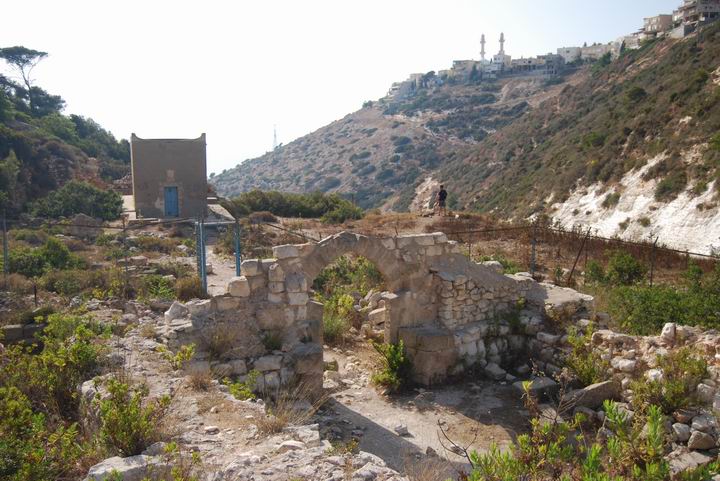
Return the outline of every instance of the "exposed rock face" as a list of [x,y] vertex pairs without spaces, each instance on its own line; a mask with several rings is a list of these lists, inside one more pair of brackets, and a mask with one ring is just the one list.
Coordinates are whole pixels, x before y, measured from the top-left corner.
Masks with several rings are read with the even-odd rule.
[[599,408],[605,400],[620,400],[621,396],[621,388],[619,382],[611,380],[590,385],[582,389],[572,391],[569,395],[569,400],[575,405],[595,409]]

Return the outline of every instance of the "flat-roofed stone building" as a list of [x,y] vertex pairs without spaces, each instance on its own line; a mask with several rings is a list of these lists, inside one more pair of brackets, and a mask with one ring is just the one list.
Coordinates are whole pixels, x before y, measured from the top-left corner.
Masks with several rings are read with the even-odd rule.
[[204,133],[197,139],[141,139],[133,133],[131,137],[131,158],[133,195],[136,214],[138,218],[198,217],[206,215],[207,205],[206,137]]

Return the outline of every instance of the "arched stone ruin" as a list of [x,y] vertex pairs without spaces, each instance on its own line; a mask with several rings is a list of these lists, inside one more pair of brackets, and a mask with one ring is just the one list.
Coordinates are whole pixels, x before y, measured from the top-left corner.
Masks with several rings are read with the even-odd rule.
[[[527,335],[536,335],[542,321],[539,315],[548,296],[546,291],[526,275],[503,275],[491,267],[473,262],[460,252],[458,244],[441,233],[380,237],[343,232],[316,243],[277,246],[273,249],[274,259],[247,259],[241,263],[241,276],[233,278],[228,285],[226,294],[209,299],[174,305],[166,314],[168,341],[175,346],[192,342],[208,344],[208,336],[225,336],[232,339],[232,348],[222,354],[221,368],[226,372],[241,375],[251,368],[260,371],[259,387],[274,389],[285,383],[301,382],[318,391],[322,388],[323,372],[322,305],[311,298],[311,285],[320,271],[341,256],[350,253],[363,256],[373,262],[385,278],[389,293],[385,293],[373,315],[384,319],[384,335],[386,343],[402,340],[413,363],[415,381],[427,385],[439,382],[471,365],[492,366],[527,352]],[[281,340],[281,345],[270,346],[264,341],[270,337]],[[518,311],[520,300],[525,309],[520,317]]]

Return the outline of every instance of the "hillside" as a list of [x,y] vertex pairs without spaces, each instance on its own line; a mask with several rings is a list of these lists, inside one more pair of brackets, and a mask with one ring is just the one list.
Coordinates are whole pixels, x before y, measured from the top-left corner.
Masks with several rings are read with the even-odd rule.
[[[445,85],[431,89],[423,89],[417,96],[392,104],[385,99],[365,105],[362,109],[258,158],[249,160],[210,179],[221,195],[230,196],[256,188],[300,192],[316,190],[347,193],[365,208],[382,206],[398,210],[406,210],[415,196],[415,188],[445,164],[461,159],[474,146],[497,130],[519,118],[549,97],[557,95],[566,83],[537,80],[516,79],[490,84],[462,85]],[[581,74],[567,80],[573,83]]]
[[[11,217],[26,211],[30,202],[46,196],[71,180],[84,180],[101,187],[107,187],[114,181],[129,173],[130,154],[128,141],[119,140],[91,119],[75,115],[63,116],[64,102],[60,96],[53,95],[34,85],[28,88],[0,74],[0,202]],[[5,51],[21,49],[30,55],[43,54],[21,47],[15,47],[8,49],[0,49],[0,55]]]
[[253,188],[305,191],[315,189],[353,194],[360,205],[404,210],[424,206],[439,181],[450,185],[451,206],[495,214],[503,218],[522,219],[546,213],[566,225],[582,224],[594,226],[600,234],[640,238],[660,234],[661,241],[678,247],[710,251],[720,238],[720,215],[717,208],[718,170],[720,155],[720,25],[716,24],[684,40],[663,39],[645,43],[640,49],[625,51],[615,62],[590,65],[568,77],[547,81],[517,79],[473,85],[451,85],[421,90],[412,98],[391,106],[386,98],[262,157],[245,162],[213,179],[221,195],[231,195]]

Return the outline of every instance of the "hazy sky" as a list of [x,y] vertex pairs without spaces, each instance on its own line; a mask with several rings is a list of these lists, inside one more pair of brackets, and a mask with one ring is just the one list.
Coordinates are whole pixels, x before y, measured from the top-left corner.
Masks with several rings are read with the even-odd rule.
[[22,45],[51,53],[34,71],[37,84],[67,100],[66,112],[92,117],[119,137],[128,138],[132,131],[141,137],[195,137],[207,132],[209,172],[217,172],[272,149],[274,123],[280,142],[288,142],[359,108],[364,100],[382,98],[393,81],[404,80],[410,73],[449,68],[453,59],[479,58],[479,34],[486,33],[489,54],[497,52],[500,31],[506,35],[506,52],[514,57],[544,54],[559,47],[609,41],[640,28],[643,17],[672,11],[681,0],[434,0],[297,0],[235,1],[27,0],[3,3],[0,25],[0,46]]

